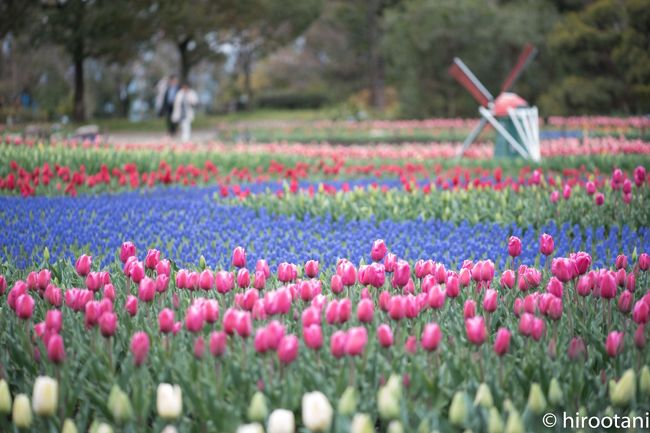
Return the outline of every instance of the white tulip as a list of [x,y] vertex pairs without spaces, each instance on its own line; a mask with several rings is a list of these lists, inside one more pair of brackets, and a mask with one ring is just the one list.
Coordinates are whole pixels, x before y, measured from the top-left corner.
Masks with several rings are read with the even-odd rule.
[[32,408],[35,414],[41,416],[51,416],[55,414],[57,408],[58,398],[58,383],[55,379],[45,376],[38,376],[34,382],[32,402]]
[[28,396],[24,394],[18,394],[15,398],[13,402],[12,419],[15,426],[19,428],[29,428],[32,423],[32,412],[30,406],[30,402]]
[[157,411],[159,416],[164,419],[170,420],[178,418],[182,412],[182,392],[180,386],[164,383],[158,384],[157,393]]
[[167,425],[161,432],[162,433],[178,433],[178,430],[174,427],[176,426],[171,425]]
[[97,427],[96,433],[113,433],[113,431],[112,427],[108,424],[104,423],[100,423]]
[[352,420],[350,431],[352,433],[374,433],[375,429],[373,424],[368,414],[363,413],[359,413],[354,416]]
[[237,430],[236,433],[264,433],[264,430],[261,424],[257,423],[250,423],[252,424],[248,424],[240,425]]
[[310,430],[314,432],[323,432],[329,430],[332,421],[333,411],[332,407],[327,398],[323,393],[317,391],[304,394],[302,400],[302,419],[305,426]]
[[295,433],[295,421],[293,412],[283,409],[275,409],[271,414],[268,421],[267,429],[268,433]]

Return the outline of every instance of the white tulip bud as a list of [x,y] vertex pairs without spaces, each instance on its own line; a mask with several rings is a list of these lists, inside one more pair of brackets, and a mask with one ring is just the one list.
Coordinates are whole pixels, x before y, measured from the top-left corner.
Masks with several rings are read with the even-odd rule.
[[180,386],[164,383],[160,383],[157,389],[157,410],[159,417],[168,420],[172,420],[178,418],[182,412],[182,392]]
[[58,402],[58,383],[55,379],[45,376],[40,376],[36,378],[33,389],[32,406],[34,413],[39,416],[51,416],[55,414]]

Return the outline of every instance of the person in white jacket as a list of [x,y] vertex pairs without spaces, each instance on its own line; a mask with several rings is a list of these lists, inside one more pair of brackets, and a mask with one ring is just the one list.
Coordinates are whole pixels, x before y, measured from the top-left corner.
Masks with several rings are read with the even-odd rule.
[[198,102],[198,97],[195,91],[189,87],[188,83],[183,83],[180,90],[176,94],[173,107],[172,117],[172,121],[180,124],[181,132],[181,140],[187,143],[190,139],[191,133],[191,124],[194,119],[194,107]]

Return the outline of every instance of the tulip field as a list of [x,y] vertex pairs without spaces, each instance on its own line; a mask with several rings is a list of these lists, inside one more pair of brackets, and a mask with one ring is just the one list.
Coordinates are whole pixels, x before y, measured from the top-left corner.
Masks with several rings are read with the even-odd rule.
[[[477,144],[467,159],[453,159],[456,142],[340,146],[327,143],[188,144],[173,147],[153,142],[114,146],[109,142],[29,141],[7,136],[0,140],[0,432],[390,433],[485,433],[650,431],[650,326],[650,141],[607,133],[614,127],[634,133],[648,126],[645,117],[615,122],[606,118],[550,118],[549,129],[588,124],[602,133],[598,138],[550,140],[542,143],[543,161],[535,166],[522,160],[492,159],[491,143]],[[372,124],[344,130],[353,137],[371,128],[465,130],[471,122],[457,119],[449,122]],[[309,128],[318,131],[335,127],[327,122]],[[302,131],[306,125],[284,125]]]

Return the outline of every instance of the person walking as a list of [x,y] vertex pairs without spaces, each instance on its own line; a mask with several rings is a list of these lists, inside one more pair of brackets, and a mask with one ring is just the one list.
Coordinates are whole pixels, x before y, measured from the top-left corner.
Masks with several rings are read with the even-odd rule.
[[156,106],[159,116],[165,117],[168,133],[171,137],[175,136],[177,127],[177,122],[174,122],[172,118],[175,100],[177,94],[179,90],[178,78],[174,75],[170,75],[169,77],[160,81],[157,86]]
[[190,141],[191,131],[191,124],[194,119],[194,107],[198,102],[198,97],[196,93],[187,83],[183,83],[176,95],[173,107],[172,120],[180,124],[181,132],[181,141],[186,142]]

